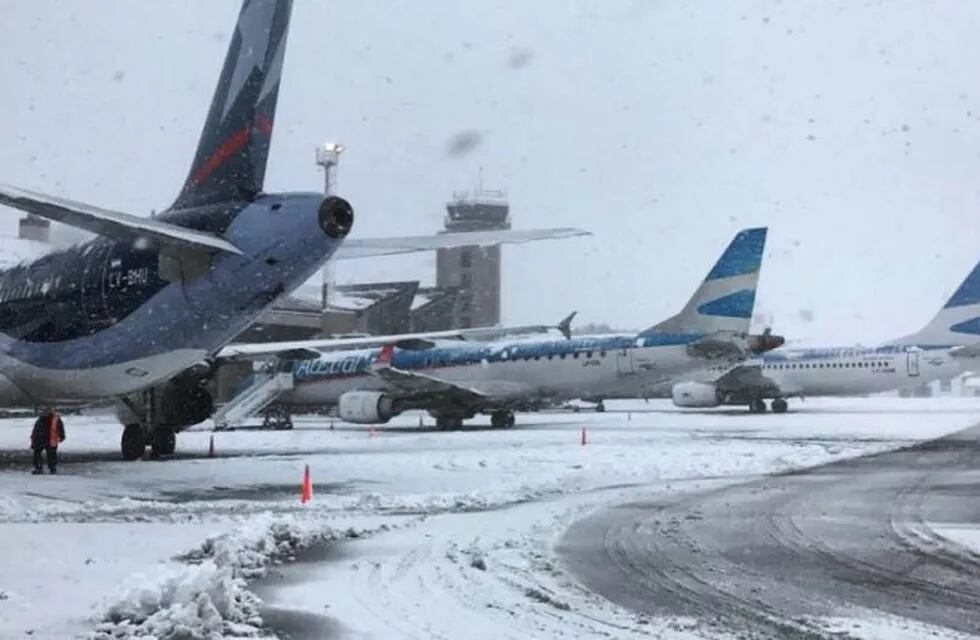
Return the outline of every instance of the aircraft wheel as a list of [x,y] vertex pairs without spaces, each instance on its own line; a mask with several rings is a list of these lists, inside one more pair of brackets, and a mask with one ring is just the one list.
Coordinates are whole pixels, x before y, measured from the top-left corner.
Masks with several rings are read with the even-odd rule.
[[128,424],[124,428],[121,440],[121,451],[123,459],[129,461],[138,459],[142,457],[145,451],[146,445],[146,440],[144,431],[142,425],[138,424]]
[[766,412],[766,407],[765,402],[761,399],[755,399],[750,402],[749,407],[750,412],[753,413],[761,414]]
[[778,398],[771,401],[771,410],[775,413],[781,414],[786,412],[788,409],[788,404],[785,399]]
[[176,435],[174,431],[167,427],[158,427],[152,432],[151,449],[154,457],[164,456],[168,456],[174,453],[176,446]]
[[496,428],[508,428],[514,426],[515,422],[515,417],[513,413],[508,411],[496,411],[491,414],[491,425]]
[[438,430],[446,431],[460,429],[463,423],[462,419],[457,417],[451,417],[441,416],[436,418],[436,426]]
[[599,401],[596,405],[595,408],[595,412],[598,413],[604,413],[606,409],[603,401]]

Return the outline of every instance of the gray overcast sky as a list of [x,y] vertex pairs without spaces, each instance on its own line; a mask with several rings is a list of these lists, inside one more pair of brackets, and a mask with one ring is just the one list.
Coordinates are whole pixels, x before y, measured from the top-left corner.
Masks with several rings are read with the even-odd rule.
[[[505,249],[504,321],[513,323],[555,319],[576,307],[584,320],[642,329],[678,310],[737,228],[770,225],[769,258],[763,269],[758,308],[773,314],[776,329],[792,338],[867,343],[911,332],[927,321],[980,257],[980,3],[966,1],[592,1],[296,1],[266,187],[270,190],[318,190],[322,180],[313,163],[313,147],[324,139],[340,140],[348,146],[340,171],[341,192],[356,206],[358,237],[435,232],[451,191],[471,187],[482,165],[486,184],[509,190],[515,227],[581,226],[596,233],[591,239]],[[239,6],[236,0],[200,2],[0,0],[0,181],[141,214],[170,204],[186,174]],[[337,269],[338,280],[434,278],[434,257],[350,262]],[[454,135],[477,131],[480,143],[462,156],[446,151]],[[10,211],[0,229],[12,233],[16,216]],[[803,320],[800,309],[812,309],[813,322]]]

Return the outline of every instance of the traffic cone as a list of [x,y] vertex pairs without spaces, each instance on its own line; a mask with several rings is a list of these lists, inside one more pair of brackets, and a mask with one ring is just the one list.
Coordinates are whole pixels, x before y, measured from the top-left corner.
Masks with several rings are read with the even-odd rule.
[[582,427],[581,432],[581,446],[586,446],[587,442],[587,438],[586,429],[585,427]]
[[301,488],[301,503],[304,504],[312,500],[313,490],[309,465],[306,465],[305,468]]
[[215,456],[214,440],[213,433],[210,437],[209,443],[208,456],[210,458],[214,458]]

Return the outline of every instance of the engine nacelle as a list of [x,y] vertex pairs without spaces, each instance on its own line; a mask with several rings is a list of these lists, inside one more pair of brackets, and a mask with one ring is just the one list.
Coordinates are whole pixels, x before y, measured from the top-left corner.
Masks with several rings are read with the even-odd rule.
[[338,415],[343,421],[360,424],[386,423],[395,415],[393,399],[385,393],[374,391],[350,391],[341,395],[338,402]]
[[693,382],[676,383],[672,388],[671,395],[673,403],[679,407],[698,408],[716,407],[722,405],[722,397],[714,384]]

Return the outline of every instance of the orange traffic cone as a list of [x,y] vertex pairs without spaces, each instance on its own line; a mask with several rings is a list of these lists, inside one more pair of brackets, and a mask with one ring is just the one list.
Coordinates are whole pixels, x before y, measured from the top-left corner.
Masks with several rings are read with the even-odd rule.
[[210,458],[214,458],[215,456],[214,440],[213,433],[210,437],[209,443],[208,456]]
[[586,428],[582,426],[581,433],[581,445],[584,446],[587,444],[587,439]]
[[313,496],[313,489],[309,465],[306,465],[305,468],[301,488],[301,503],[304,504],[311,501]]

